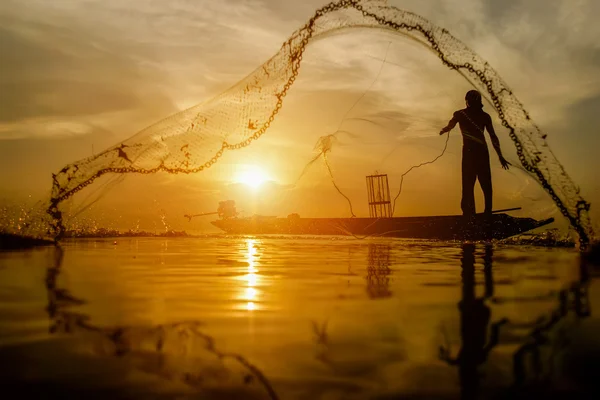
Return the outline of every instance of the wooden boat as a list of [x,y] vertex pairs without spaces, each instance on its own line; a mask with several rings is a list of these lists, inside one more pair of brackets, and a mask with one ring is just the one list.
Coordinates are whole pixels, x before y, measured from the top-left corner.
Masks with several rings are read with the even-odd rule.
[[521,209],[515,208],[494,211],[491,215],[478,214],[470,218],[459,215],[408,217],[393,217],[387,174],[367,175],[367,187],[370,218],[300,218],[298,214],[292,214],[286,218],[267,216],[239,217],[233,200],[221,201],[216,212],[212,212],[186,216],[190,221],[193,217],[218,214],[219,219],[210,223],[230,234],[251,234],[255,235],[266,234],[306,235],[348,235],[360,237],[373,236],[385,236],[403,238],[450,240],[478,240],[505,239],[552,223],[555,219],[551,218],[539,221],[531,218],[514,217],[505,213]]
[[497,213],[489,216],[479,214],[472,218],[455,215],[441,216],[405,217],[371,218],[301,218],[295,214],[285,218],[281,218],[265,216],[256,216],[244,218],[225,218],[210,222],[215,226],[230,234],[249,234],[324,235],[381,236],[407,238],[447,240],[479,240],[502,239],[517,235],[552,223],[555,219],[551,218],[539,221],[531,218],[514,217],[504,213]]

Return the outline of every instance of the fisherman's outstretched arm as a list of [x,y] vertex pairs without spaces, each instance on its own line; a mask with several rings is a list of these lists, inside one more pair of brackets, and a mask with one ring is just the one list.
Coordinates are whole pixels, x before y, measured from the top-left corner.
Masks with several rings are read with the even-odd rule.
[[441,135],[452,130],[455,127],[458,122],[457,118],[456,117],[456,112],[453,116],[453,117],[449,122],[447,126],[443,128],[440,132],[440,136]]

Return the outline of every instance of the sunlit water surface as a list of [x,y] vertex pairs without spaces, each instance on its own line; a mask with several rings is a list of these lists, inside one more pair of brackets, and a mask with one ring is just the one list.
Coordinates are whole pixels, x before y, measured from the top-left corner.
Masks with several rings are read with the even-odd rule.
[[514,398],[529,392],[593,396],[600,352],[600,325],[593,312],[600,303],[594,272],[582,268],[576,250],[516,246],[426,242],[422,241],[271,237],[211,237],[205,238],[80,240],[63,242],[62,247],[0,253],[0,366],[3,385],[25,395],[71,398],[359,399],[366,398]]

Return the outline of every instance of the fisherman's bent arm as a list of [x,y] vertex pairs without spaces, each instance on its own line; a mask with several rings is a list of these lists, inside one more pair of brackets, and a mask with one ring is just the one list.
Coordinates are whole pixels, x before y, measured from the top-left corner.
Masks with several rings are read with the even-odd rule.
[[492,143],[493,146],[497,154],[500,159],[504,159],[501,151],[500,144],[499,140],[496,134],[493,126],[491,117],[488,116],[489,119],[487,124],[486,127],[490,136]]
[[453,117],[449,122],[447,126],[443,128],[440,132],[440,136],[441,135],[452,130],[455,127],[458,122],[457,118],[456,117],[456,113],[454,113]]

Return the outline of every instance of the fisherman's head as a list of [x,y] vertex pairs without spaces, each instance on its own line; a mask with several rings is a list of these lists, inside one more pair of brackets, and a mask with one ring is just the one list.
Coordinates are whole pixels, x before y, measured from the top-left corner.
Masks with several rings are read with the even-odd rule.
[[480,109],[483,108],[482,99],[482,97],[479,91],[475,90],[471,90],[466,93],[466,94],[465,98],[467,107],[472,108],[476,108]]

